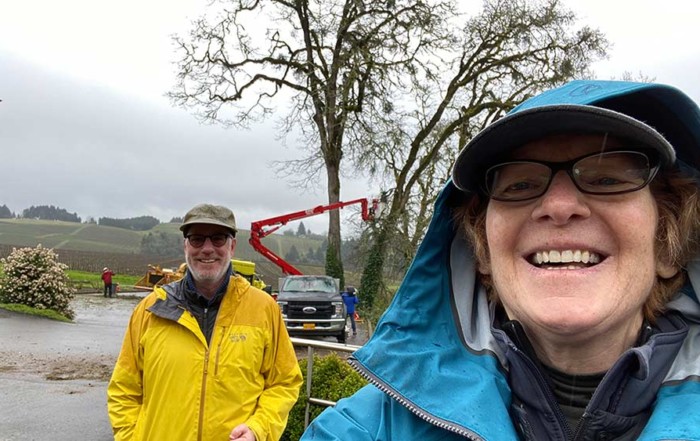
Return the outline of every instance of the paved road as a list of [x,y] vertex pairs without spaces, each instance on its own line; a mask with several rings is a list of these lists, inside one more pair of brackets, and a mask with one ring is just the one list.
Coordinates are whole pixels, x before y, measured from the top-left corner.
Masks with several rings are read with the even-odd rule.
[[[77,316],[74,323],[65,323],[8,312],[0,309],[0,437],[0,441],[30,441],[34,440],[71,441],[105,441],[113,439],[106,409],[106,392],[107,382],[118,353],[130,314],[139,299],[124,292],[119,298],[110,299],[98,294],[79,294],[71,304]],[[361,345],[367,340],[365,326],[358,324],[359,336],[349,336],[348,344]],[[334,338],[323,339],[323,341],[335,342]],[[297,352],[305,356],[305,348]]]
[[78,295],[72,305],[76,313],[75,323],[64,323],[0,310],[0,334],[2,341],[0,352],[0,441],[13,441],[48,440],[63,441],[84,440],[105,441],[113,439],[106,411],[106,382],[119,350],[129,316],[138,300],[125,298],[107,299],[99,295]]

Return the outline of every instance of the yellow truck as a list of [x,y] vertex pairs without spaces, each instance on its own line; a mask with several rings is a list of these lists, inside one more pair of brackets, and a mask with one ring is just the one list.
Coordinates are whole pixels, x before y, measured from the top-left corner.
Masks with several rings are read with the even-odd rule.
[[[186,263],[182,263],[177,270],[162,268],[157,265],[150,265],[146,274],[135,283],[134,288],[139,290],[150,291],[155,287],[179,280],[184,277],[187,267]],[[265,291],[271,294],[271,286],[267,286],[255,271],[255,263],[251,261],[232,259],[233,271],[245,278],[255,287]]]

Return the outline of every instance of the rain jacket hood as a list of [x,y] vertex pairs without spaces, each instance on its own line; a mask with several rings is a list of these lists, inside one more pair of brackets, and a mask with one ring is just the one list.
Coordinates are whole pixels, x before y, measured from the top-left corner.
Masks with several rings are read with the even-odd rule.
[[[471,250],[454,225],[450,208],[451,200],[458,197],[457,190],[449,183],[436,203],[434,217],[424,240],[394,300],[381,319],[371,340],[353,355],[355,366],[374,384],[411,411],[432,424],[473,439],[496,440],[518,440],[509,413],[511,390],[506,380],[507,360],[491,329],[492,313],[484,289],[477,284],[475,264]],[[700,364],[696,361],[700,349],[700,309],[695,292],[700,291],[700,263],[694,260],[688,268],[694,292],[680,293],[670,307],[680,311],[691,324],[691,333],[666,379],[658,398],[657,412],[650,422],[649,436],[641,439],[700,439],[700,406],[695,404],[700,397]]]
[[[304,435],[303,440],[351,439],[355,440],[392,439],[450,440],[467,439],[495,441],[520,439],[509,410],[513,396],[507,378],[510,365],[502,343],[503,332],[492,328],[494,312],[487,300],[486,291],[478,284],[473,251],[455,224],[452,209],[463,201],[464,195],[449,181],[437,200],[429,228],[405,277],[391,304],[380,320],[370,341],[355,353],[350,361],[372,384],[319,417]],[[652,415],[639,440],[677,439],[700,440],[700,362],[700,307],[696,293],[700,291],[700,262],[695,260],[688,265],[690,284],[672,302],[668,309],[679,311],[688,327],[688,334],[657,395]],[[634,97],[635,90],[683,104],[678,111],[693,111],[684,133],[685,150],[678,156],[690,163],[697,164],[687,143],[693,144],[695,155],[700,154],[700,114],[689,99],[674,89],[629,83],[613,83],[619,90],[608,97],[629,94]],[[564,86],[568,90],[551,93],[557,103],[561,95],[583,90],[595,91],[608,86],[609,82],[581,81]],[[634,354],[643,364],[651,359],[652,348],[663,347],[664,341],[655,342]],[[540,96],[520,106],[526,108],[552,103]],[[579,104],[600,103],[601,94],[594,95],[587,100],[581,99]],[[647,371],[654,372],[655,366],[650,361]],[[361,410],[371,405],[372,415]]]

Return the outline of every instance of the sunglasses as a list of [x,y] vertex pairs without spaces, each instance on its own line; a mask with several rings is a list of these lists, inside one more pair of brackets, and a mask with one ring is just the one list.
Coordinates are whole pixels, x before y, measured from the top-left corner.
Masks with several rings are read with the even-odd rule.
[[556,173],[563,170],[571,179],[578,190],[586,194],[599,195],[613,195],[633,192],[644,188],[655,176],[659,168],[659,163],[657,159],[639,151],[611,151],[586,155],[569,161],[561,162],[553,162],[529,160],[506,162],[490,167],[486,172],[485,192],[490,198],[498,201],[511,202],[524,201],[540,197],[547,191]]
[[209,239],[214,247],[220,247],[224,246],[227,242],[229,238],[234,237],[229,234],[220,233],[220,234],[207,235],[193,234],[189,234],[185,237],[193,248],[199,248],[203,247],[207,239]]

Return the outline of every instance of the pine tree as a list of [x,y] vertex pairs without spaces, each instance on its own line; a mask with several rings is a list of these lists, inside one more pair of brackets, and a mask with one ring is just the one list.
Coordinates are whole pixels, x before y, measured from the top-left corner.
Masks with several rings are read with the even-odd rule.
[[13,218],[15,216],[14,215],[6,205],[2,205],[1,207],[0,205],[0,218],[5,219]]

